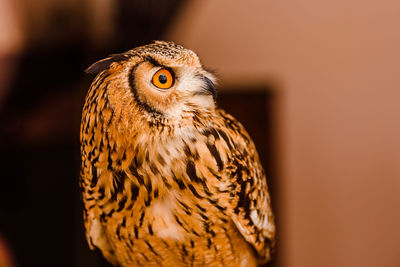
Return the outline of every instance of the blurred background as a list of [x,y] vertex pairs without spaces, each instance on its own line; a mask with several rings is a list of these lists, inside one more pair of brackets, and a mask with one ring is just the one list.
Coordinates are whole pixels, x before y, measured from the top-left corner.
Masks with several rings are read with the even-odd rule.
[[93,77],[83,73],[86,67],[109,54],[122,52],[157,39],[172,40],[196,51],[206,66],[215,70],[220,79],[218,104],[233,114],[245,125],[256,144],[267,172],[278,229],[278,245],[271,266],[283,267],[342,266],[400,266],[400,5],[399,1],[319,0],[299,1],[231,0],[0,0],[0,266],[108,266],[98,253],[89,251],[84,235],[78,186],[79,164],[79,136],[80,114],[87,90]]

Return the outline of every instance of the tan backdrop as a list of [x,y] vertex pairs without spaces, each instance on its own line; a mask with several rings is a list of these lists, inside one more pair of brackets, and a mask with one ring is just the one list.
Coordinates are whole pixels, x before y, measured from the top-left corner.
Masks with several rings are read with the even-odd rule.
[[165,38],[182,43],[198,52],[207,66],[217,69],[223,83],[242,84],[264,81],[275,84],[278,91],[277,125],[273,130],[279,137],[277,157],[280,163],[279,199],[273,199],[279,208],[280,238],[278,265],[300,267],[321,266],[328,267],[332,266],[395,267],[400,266],[400,17],[400,2],[395,0],[379,1],[340,0],[278,1],[254,0],[249,1],[229,0],[197,0],[188,2]]

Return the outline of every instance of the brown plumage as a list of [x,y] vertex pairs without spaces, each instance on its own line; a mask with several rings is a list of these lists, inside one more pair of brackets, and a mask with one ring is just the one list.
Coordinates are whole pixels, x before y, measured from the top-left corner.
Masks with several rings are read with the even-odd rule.
[[232,117],[215,106],[214,76],[204,69],[195,53],[171,42],[157,41],[151,44],[133,49],[125,53],[111,56],[94,64],[88,69],[88,73],[98,73],[89,90],[83,110],[81,129],[81,147],[82,165],[80,181],[84,205],[84,220],[90,247],[100,249],[106,259],[115,265],[126,266],[204,266],[253,266],[268,261],[274,244],[275,228],[265,174],[259,161],[255,146],[243,126]]

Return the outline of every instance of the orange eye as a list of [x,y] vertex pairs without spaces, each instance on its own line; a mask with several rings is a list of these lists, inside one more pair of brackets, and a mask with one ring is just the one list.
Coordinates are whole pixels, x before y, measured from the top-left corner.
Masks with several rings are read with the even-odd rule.
[[174,79],[172,73],[168,70],[164,68],[159,70],[154,74],[154,75],[152,79],[153,84],[157,87],[161,89],[168,89],[173,85],[174,81]]

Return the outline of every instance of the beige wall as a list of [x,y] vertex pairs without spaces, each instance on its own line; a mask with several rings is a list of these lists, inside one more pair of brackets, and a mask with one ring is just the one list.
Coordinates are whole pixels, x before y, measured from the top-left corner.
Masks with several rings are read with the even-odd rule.
[[229,0],[196,0],[188,3],[166,37],[184,44],[198,52],[207,66],[218,70],[223,82],[234,83],[238,82],[271,81],[278,85],[279,105],[277,112],[278,127],[274,129],[279,135],[279,156],[281,175],[279,186],[280,198],[272,200],[278,202],[281,232],[279,266],[364,266],[400,266],[400,2],[395,0],[379,1],[341,0],[277,1],[255,0],[247,1]]

